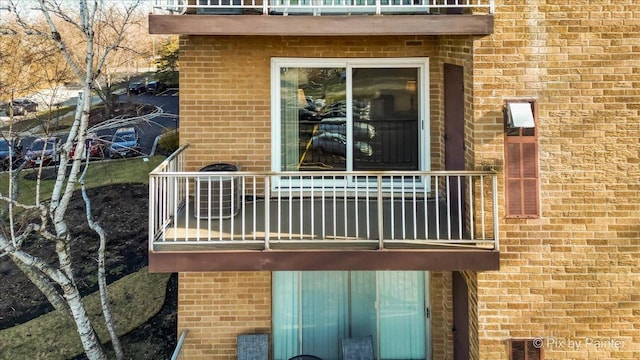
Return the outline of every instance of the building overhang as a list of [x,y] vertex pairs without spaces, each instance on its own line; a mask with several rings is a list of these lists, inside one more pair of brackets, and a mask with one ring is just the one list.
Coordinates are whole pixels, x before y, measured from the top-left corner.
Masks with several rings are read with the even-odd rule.
[[200,252],[196,251],[174,252],[149,252],[149,272],[197,272],[220,271],[274,271],[297,270],[411,270],[434,271],[481,271],[500,270],[500,251],[480,249],[434,249],[429,251],[409,250],[366,250],[338,251],[334,250],[298,251],[275,250],[257,251],[218,251]]
[[464,35],[488,35],[494,32],[494,15],[471,15],[457,14],[455,15],[383,15],[361,16],[338,15],[332,16],[275,16],[253,15],[149,15],[149,34],[155,34],[251,36],[383,36]]

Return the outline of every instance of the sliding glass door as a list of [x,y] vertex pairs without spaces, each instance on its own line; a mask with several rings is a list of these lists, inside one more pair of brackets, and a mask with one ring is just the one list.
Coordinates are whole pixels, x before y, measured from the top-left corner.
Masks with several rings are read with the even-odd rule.
[[377,359],[427,359],[428,331],[426,313],[427,286],[424,272],[400,271],[310,271],[306,272],[273,272],[273,344],[275,360],[286,359],[299,354],[313,354],[325,360],[340,359],[339,346],[341,338],[373,336]]
[[273,171],[330,170],[348,171],[355,170],[428,170],[429,164],[427,88],[427,74],[428,62],[426,58],[378,59],[292,59],[278,58],[272,60],[272,109]]

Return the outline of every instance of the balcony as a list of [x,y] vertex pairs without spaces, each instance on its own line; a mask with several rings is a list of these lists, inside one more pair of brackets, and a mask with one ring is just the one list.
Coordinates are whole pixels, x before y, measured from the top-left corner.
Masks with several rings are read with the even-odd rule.
[[493,172],[357,171],[348,172],[328,171],[267,172],[228,171],[184,172],[184,146],[150,173],[149,254],[150,268],[155,271],[273,270],[304,269],[314,270],[361,269],[484,270],[497,269],[499,265],[496,197],[497,177]]
[[151,34],[216,35],[281,36],[356,36],[379,35],[487,35],[493,33],[494,0],[228,0],[156,0],[153,6],[153,12],[149,17],[149,30]]

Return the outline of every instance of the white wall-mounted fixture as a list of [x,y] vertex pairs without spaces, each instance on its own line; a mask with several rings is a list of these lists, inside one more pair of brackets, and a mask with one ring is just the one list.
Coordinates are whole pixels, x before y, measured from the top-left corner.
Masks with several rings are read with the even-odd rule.
[[507,102],[507,116],[508,126],[511,128],[534,128],[535,126],[532,105],[530,102]]

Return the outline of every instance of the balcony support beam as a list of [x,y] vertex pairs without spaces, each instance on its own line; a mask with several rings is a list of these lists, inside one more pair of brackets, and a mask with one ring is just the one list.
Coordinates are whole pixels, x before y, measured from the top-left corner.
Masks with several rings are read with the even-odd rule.
[[428,251],[410,250],[396,250],[298,251],[282,251],[278,250],[264,251],[155,252],[149,252],[149,272],[196,272],[219,271],[273,271],[296,270],[412,270],[435,271],[461,271],[465,270],[478,271],[499,270],[499,252],[480,249],[433,249]]
[[494,23],[494,15],[380,15],[364,16],[360,15],[310,16],[217,15],[149,15],[149,34],[207,35],[276,36],[370,36],[437,35],[488,35],[493,33]]

